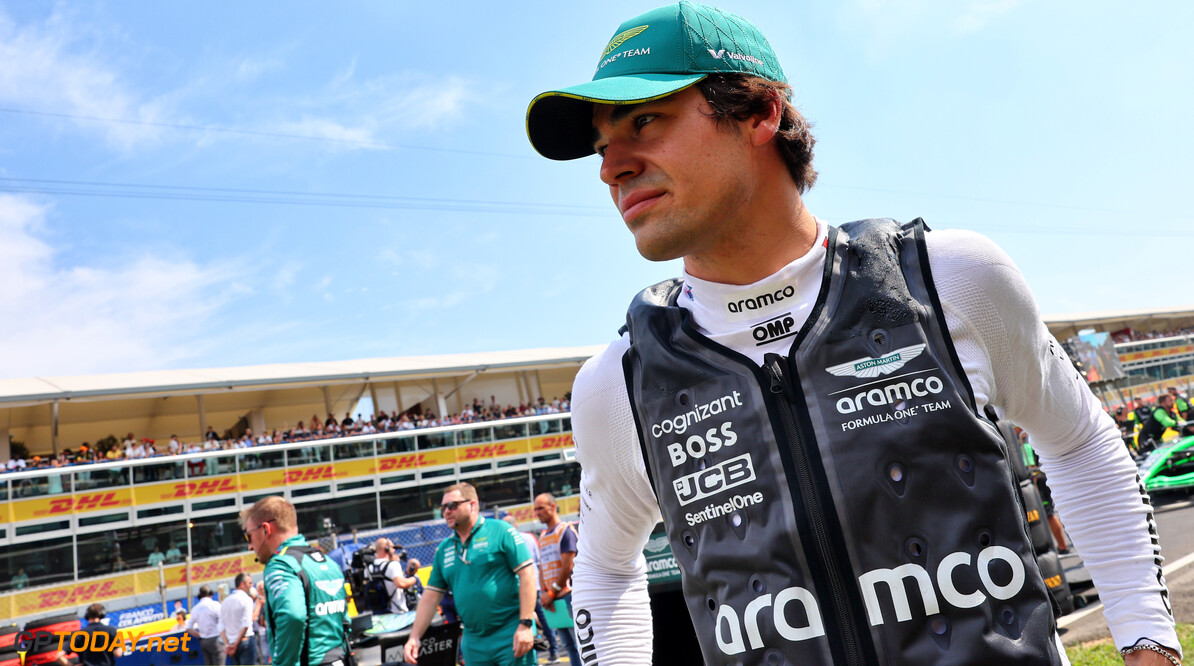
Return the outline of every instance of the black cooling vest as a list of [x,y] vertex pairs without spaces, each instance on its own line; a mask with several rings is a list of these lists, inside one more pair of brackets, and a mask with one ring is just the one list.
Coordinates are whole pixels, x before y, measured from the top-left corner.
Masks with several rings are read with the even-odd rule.
[[971,390],[951,343],[928,266],[921,220],[902,227],[890,220],[864,220],[829,231],[824,279],[818,300],[787,357],[769,354],[763,367],[697,333],[688,311],[675,305],[682,283],[673,279],[642,291],[627,312],[632,346],[622,359],[637,427],[674,556],[683,571],[683,591],[707,664],[877,665],[904,664],[1060,664],[1051,602],[1036,563],[1005,446],[992,424],[977,415]]

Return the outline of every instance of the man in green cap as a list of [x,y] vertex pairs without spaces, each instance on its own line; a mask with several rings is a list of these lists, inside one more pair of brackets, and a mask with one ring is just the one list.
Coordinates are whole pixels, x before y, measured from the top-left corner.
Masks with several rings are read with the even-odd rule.
[[1127,664],[1177,664],[1180,658],[1151,512],[1117,430],[1043,324],[1024,278],[1003,251],[981,235],[878,218],[832,226],[807,210],[802,197],[815,182],[811,126],[791,103],[791,89],[770,45],[754,24],[715,8],[680,1],[624,21],[597,56],[592,81],[538,95],[527,110],[527,131],[536,151],[557,161],[598,154],[601,176],[644,258],[683,259],[683,276],[648,288],[632,299],[622,337],[587,363],[574,381],[573,424],[583,474],[580,543],[574,569],[574,617],[582,661],[603,666],[651,663],[646,573],[641,551],[660,515],[682,576],[684,596],[706,664],[1065,664],[1046,580],[1038,567],[1003,444],[989,421],[1007,418],[1031,433],[1068,529],[1106,603],[1106,617]]
[[240,519],[248,547],[265,566],[264,576],[271,662],[277,666],[353,666],[354,662],[346,639],[347,599],[342,569],[319,550],[310,546],[297,529],[297,515],[293,505],[280,496],[268,496],[241,512]]

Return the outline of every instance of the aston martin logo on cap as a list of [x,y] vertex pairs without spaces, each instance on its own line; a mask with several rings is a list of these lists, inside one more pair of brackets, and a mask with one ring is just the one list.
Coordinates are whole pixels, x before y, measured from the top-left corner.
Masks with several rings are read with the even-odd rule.
[[644,25],[635,27],[622,32],[613,37],[601,55],[599,60],[603,59],[626,41],[640,34],[648,28],[648,25]]
[[852,376],[860,378],[871,378],[892,373],[901,368],[909,361],[917,357],[925,349],[925,344],[918,344],[901,348],[878,358],[862,358],[838,365],[827,367],[826,371],[837,376]]

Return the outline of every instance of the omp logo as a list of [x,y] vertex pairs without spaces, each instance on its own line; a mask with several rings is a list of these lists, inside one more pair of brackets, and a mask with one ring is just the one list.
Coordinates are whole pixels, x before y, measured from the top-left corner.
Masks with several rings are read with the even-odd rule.
[[668,547],[668,541],[666,536],[661,535],[657,537],[650,539],[644,547],[644,550],[654,553],[661,552]]
[[[908,563],[889,569],[875,569],[857,577],[871,626],[885,624],[878,588],[881,582],[885,585],[897,623],[912,620],[912,610],[908,597],[909,588],[919,592],[925,617],[941,613],[941,601],[957,609],[975,608],[990,598],[1002,601],[1015,597],[1023,589],[1026,568],[1014,551],[1002,546],[990,546],[980,551],[973,566],[981,585],[972,592],[959,592],[954,581],[955,571],[963,567],[971,567],[972,554],[964,552],[954,552],[941,559],[934,577],[919,564]],[[754,597],[741,614],[726,603],[718,608],[715,636],[718,647],[729,656],[764,647],[765,643],[760,630],[759,615],[766,609],[771,608],[772,623],[779,636],[795,643],[825,635],[817,601],[811,592],[793,585],[773,596],[769,594]],[[797,601],[803,606],[808,625],[796,628],[789,623],[786,606]],[[1003,563],[993,569],[1007,582],[995,581],[992,565],[997,561]]]
[[318,588],[327,594],[332,595],[336,595],[343,590],[343,583],[338,581],[324,580],[318,580],[314,582]]
[[301,470],[290,470],[286,472],[286,483],[292,484],[304,483],[325,480],[334,480],[335,477],[332,465],[325,465]]
[[70,497],[58,498],[51,500],[49,509],[45,513],[49,515],[53,515],[78,511],[89,511],[103,508],[123,506],[125,503],[117,499],[115,491],[100,493],[86,494]]
[[728,317],[732,321],[738,321],[748,316],[752,312],[770,307],[783,300],[791,298],[796,294],[793,285],[787,285],[782,288],[743,299],[732,299],[723,297],[723,301],[728,312],[736,316]]
[[752,328],[752,336],[756,342],[756,346],[761,346],[773,341],[793,336],[798,332],[794,330],[795,320],[789,312],[780,315],[772,319],[759,323]]
[[383,472],[400,469],[415,469],[433,464],[422,454],[410,454],[381,460],[379,463],[379,471]]
[[909,361],[917,357],[925,348],[924,343],[901,348],[878,358],[862,358],[838,365],[827,367],[826,371],[837,376],[852,376],[860,378],[872,378],[892,373],[901,368]]
[[505,444],[493,444],[467,448],[463,457],[464,460],[469,460],[520,454],[518,450]]
[[233,478],[224,478],[176,484],[173,498],[181,498],[231,492],[235,492],[239,489]]
[[62,606],[77,605],[129,594],[131,590],[122,590],[117,587],[116,581],[109,580],[101,582],[78,586],[71,588],[50,590],[40,593],[36,602],[38,610],[49,609]]
[[540,447],[542,450],[546,450],[558,448],[568,448],[573,446],[572,434],[564,434],[566,435],[551,436],[542,438],[542,443]]
[[346,609],[346,600],[341,599],[325,602],[320,602],[315,605],[315,611],[316,615],[322,616],[345,613]]
[[703,470],[675,479],[672,484],[681,507],[753,481],[756,477],[750,454],[743,454]]
[[646,25],[635,27],[622,32],[614,36],[600,56],[599,60],[603,59],[628,40],[644,32],[650,26]]

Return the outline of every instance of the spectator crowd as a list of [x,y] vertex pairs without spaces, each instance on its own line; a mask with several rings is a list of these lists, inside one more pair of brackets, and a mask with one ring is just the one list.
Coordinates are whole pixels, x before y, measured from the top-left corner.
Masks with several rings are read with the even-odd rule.
[[67,466],[73,464],[146,458],[248,448],[259,446],[413,430],[443,426],[487,422],[522,417],[570,412],[570,393],[562,398],[544,399],[501,407],[492,395],[488,404],[476,398],[460,412],[439,417],[433,412],[406,412],[390,414],[383,410],[366,418],[360,414],[355,420],[349,412],[339,421],[330,412],[324,419],[315,414],[308,420],[299,422],[293,427],[285,427],[254,435],[252,428],[246,428],[238,435],[235,428],[221,437],[210,425],[201,441],[184,443],[174,434],[163,446],[149,438],[138,439],[130,431],[122,442],[112,435],[94,444],[84,442],[74,450],[68,448],[53,456],[14,457],[0,468],[0,473]]

